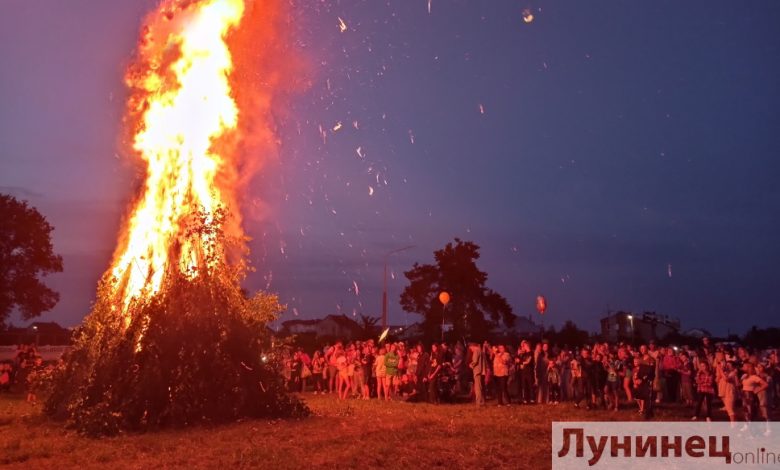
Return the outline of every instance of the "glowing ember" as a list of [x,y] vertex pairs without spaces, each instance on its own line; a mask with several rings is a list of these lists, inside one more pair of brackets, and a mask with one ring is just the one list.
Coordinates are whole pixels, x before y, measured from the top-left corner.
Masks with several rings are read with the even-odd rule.
[[[231,199],[234,189],[220,180],[220,175],[232,162],[229,152],[219,152],[219,143],[237,128],[239,113],[229,79],[233,66],[231,53],[226,42],[227,34],[238,25],[244,12],[244,0],[212,0],[197,2],[181,0],[167,0],[147,20],[139,47],[139,57],[127,77],[127,84],[133,91],[129,104],[130,119],[137,118],[132,145],[146,165],[146,177],[141,194],[131,212],[110,271],[119,281],[114,291],[124,310],[133,298],[153,295],[158,292],[166,272],[174,268],[187,276],[196,276],[206,254],[223,256],[222,248],[209,241],[209,235],[188,235],[186,227],[192,216],[200,211],[208,219]],[[124,318],[126,326],[131,318]]]

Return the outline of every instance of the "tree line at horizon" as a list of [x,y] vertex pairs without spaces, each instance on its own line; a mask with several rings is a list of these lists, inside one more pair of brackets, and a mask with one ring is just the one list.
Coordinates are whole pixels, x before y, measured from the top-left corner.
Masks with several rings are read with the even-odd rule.
[[[441,249],[434,251],[434,264],[415,264],[404,274],[409,283],[400,296],[400,304],[404,311],[421,316],[423,339],[433,341],[441,337],[443,323],[447,325],[447,338],[492,338],[491,327],[501,323],[511,329],[517,317],[507,299],[487,286],[488,274],[477,267],[480,247],[476,243],[456,238]],[[18,311],[22,320],[30,320],[53,308],[59,300],[59,295],[38,278],[63,271],[62,257],[54,252],[51,235],[54,228],[36,208],[10,195],[0,194],[0,312],[0,332],[8,330],[7,319],[13,311]],[[552,326],[544,329],[544,337],[551,341],[559,341],[563,344],[577,344],[597,339],[598,335],[579,328],[573,321],[567,320],[559,330]],[[780,345],[780,328],[773,327],[763,328],[754,326],[741,337],[734,334],[718,339],[760,345]],[[361,315],[360,321],[365,337],[372,337],[378,319]],[[660,340],[682,344],[695,339],[676,333]],[[442,292],[448,292],[448,301],[445,305],[438,298]]]

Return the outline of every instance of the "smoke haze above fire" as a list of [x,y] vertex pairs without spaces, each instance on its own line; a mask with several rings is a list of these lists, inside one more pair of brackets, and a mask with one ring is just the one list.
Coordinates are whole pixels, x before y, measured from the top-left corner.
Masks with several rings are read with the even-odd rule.
[[[620,2],[551,4],[541,2],[341,1],[294,1],[289,24],[292,47],[309,65],[300,75],[308,82],[277,114],[278,154],[264,165],[245,191],[244,231],[253,238],[251,260],[257,270],[246,287],[277,291],[289,308],[283,319],[319,317],[331,313],[379,315],[380,310],[383,254],[409,244],[417,247],[390,257],[390,320],[402,324],[407,320],[396,301],[404,284],[403,272],[415,261],[430,262],[434,251],[456,236],[482,245],[481,267],[489,273],[488,285],[506,296],[519,315],[531,315],[538,292],[550,299],[547,322],[559,325],[568,318],[593,331],[606,308],[656,311],[681,318],[684,327],[706,327],[719,334],[774,323],[780,308],[776,297],[780,192],[775,182],[780,176],[778,122],[780,67],[778,61],[780,4],[765,0],[735,12],[733,2],[624,4]],[[29,200],[55,225],[55,249],[65,257],[65,272],[49,278],[62,302],[41,319],[76,325],[88,311],[97,280],[109,264],[123,214],[140,180],[120,141],[127,92],[122,80],[132,58],[142,18],[157,2],[7,1],[0,22],[0,191]]]

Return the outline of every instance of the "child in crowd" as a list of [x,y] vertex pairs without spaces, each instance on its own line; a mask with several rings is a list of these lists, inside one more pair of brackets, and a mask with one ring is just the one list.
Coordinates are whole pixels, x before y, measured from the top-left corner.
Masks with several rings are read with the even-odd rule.
[[610,360],[605,360],[606,368],[606,383],[604,387],[605,401],[605,407],[614,411],[618,411],[619,407],[618,395],[618,391],[621,385],[619,381],[618,369],[621,367],[617,360]]
[[560,367],[555,359],[551,358],[548,364],[547,378],[549,387],[549,402],[552,404],[558,404],[561,399],[561,380]]

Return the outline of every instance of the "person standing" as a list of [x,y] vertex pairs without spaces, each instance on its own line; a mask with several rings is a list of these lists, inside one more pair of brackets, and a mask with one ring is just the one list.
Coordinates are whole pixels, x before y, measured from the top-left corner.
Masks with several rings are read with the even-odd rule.
[[737,371],[733,364],[723,361],[718,364],[716,371],[717,389],[723,402],[724,408],[733,427],[736,421],[735,405],[738,394],[737,379]]
[[336,364],[336,360],[337,356],[336,354],[337,350],[340,345],[338,342],[337,344],[329,348],[326,353],[325,358],[328,364],[327,369],[328,393],[333,393],[336,391],[337,379],[337,374],[338,370]]
[[549,387],[549,403],[558,404],[561,399],[561,376],[560,367],[556,358],[551,358],[548,363],[547,379]]
[[315,387],[314,394],[324,393],[323,386],[325,377],[327,373],[326,368],[327,364],[324,358],[318,349],[314,353],[311,363],[311,368]]
[[665,348],[660,367],[661,375],[663,376],[665,385],[664,393],[664,397],[667,402],[673,403],[677,402],[680,388],[680,374],[679,376],[680,361],[675,350],[672,348]]
[[637,370],[635,374],[635,385],[637,389],[636,395],[645,406],[640,405],[644,419],[649,419],[654,416],[655,390],[654,386],[656,377],[657,364],[651,354],[646,354],[642,360],[637,366]]
[[534,353],[534,383],[536,386],[536,399],[537,403],[542,404],[547,402],[548,388],[547,378],[548,360],[548,347],[547,343],[538,343],[535,348]]
[[377,385],[377,397],[380,401],[384,397],[385,400],[389,400],[389,392],[387,389],[387,372],[385,362],[386,351],[384,347],[380,347],[378,353],[375,357],[374,366]]
[[472,354],[471,360],[469,364],[474,378],[474,386],[475,402],[477,406],[481,406],[485,404],[483,389],[483,377],[486,371],[486,363],[483,351],[480,345],[474,342],[470,343],[470,347]]
[[521,401],[525,404],[530,403],[534,403],[535,399],[533,394],[534,374],[534,357],[529,342],[524,340],[521,343],[516,361],[519,378],[519,388]]
[[695,380],[698,396],[694,414],[691,420],[697,420],[698,418],[703,404],[705,405],[706,419],[707,421],[711,421],[711,416],[712,400],[715,393],[714,386],[715,379],[710,369],[709,363],[705,362],[701,362],[699,365],[699,369],[696,375]]
[[397,352],[397,344],[391,343],[384,359],[386,372],[385,382],[386,381],[385,389],[387,393],[387,398],[396,394],[396,377],[398,373],[399,356]]
[[694,374],[693,365],[687,353],[684,352],[680,354],[677,373],[680,380],[680,398],[686,406],[690,406],[694,403],[693,386],[693,378]]
[[574,354],[569,362],[569,368],[571,371],[571,380],[572,396],[574,400],[574,408],[580,408],[580,403],[585,392],[585,384],[582,375],[582,365],[577,354]]
[[497,346],[497,352],[494,357],[493,362],[493,369],[496,391],[495,391],[498,402],[498,406],[509,405],[509,400],[507,384],[509,371],[510,356],[503,344]]
[[427,382],[428,388],[427,397],[429,403],[435,404],[439,404],[439,376],[441,369],[441,365],[439,361],[440,356],[436,354],[432,354],[430,357],[430,365],[428,369]]
[[[744,374],[740,379],[742,391],[742,401],[744,413],[744,419],[746,423],[753,421],[759,413],[759,403],[758,394],[763,392],[768,388],[768,384],[762,377],[757,374],[753,363],[747,362],[743,365]],[[747,425],[741,429],[746,430]],[[769,426],[766,430],[769,431]]]
[[364,347],[364,351],[360,361],[363,384],[363,389],[360,391],[362,399],[366,400],[370,399],[371,389],[372,372],[374,363],[373,348],[367,344]]

